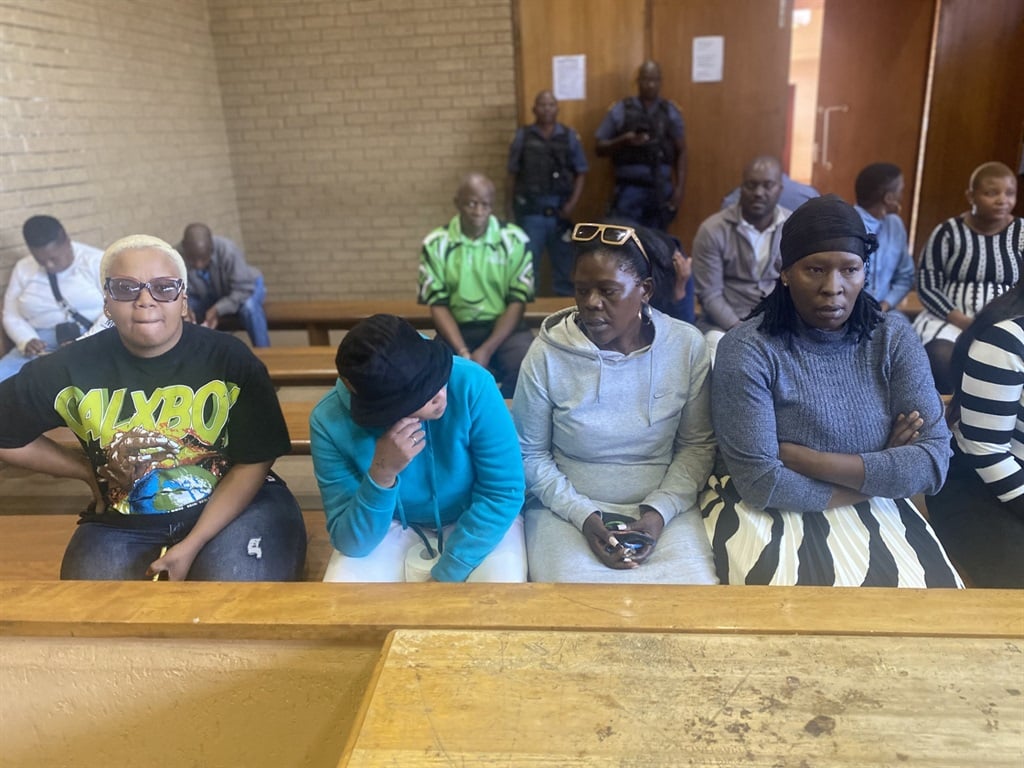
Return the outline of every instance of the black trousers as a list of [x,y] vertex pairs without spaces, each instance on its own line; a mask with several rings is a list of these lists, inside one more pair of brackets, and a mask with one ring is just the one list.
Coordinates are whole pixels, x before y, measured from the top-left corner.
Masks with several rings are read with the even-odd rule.
[[994,588],[1024,588],[1024,499],[1019,498],[1007,503],[1001,502],[959,454],[954,453],[945,485],[937,495],[926,497],[929,520],[947,552],[971,586]]

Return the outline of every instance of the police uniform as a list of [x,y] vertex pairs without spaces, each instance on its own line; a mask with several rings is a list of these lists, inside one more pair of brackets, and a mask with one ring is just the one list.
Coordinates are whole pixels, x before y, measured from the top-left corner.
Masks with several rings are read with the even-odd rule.
[[535,275],[540,274],[540,258],[546,246],[552,263],[554,292],[559,295],[572,295],[572,284],[570,278],[572,258],[568,235],[571,223],[557,214],[571,196],[577,175],[588,172],[589,167],[577,132],[557,122],[550,138],[545,138],[536,124],[518,128],[509,151],[508,172],[516,178],[514,196],[514,210],[516,223],[527,233],[529,240],[528,248],[532,251]]

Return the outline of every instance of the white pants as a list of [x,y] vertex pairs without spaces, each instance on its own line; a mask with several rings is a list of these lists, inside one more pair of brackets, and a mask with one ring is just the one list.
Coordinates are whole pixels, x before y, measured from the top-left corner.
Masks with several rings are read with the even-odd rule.
[[[393,521],[387,534],[377,547],[365,557],[358,558],[348,557],[335,550],[330,557],[323,581],[328,582],[401,582],[426,580],[428,564],[418,560],[418,554],[424,549],[422,540],[412,528],[403,529],[398,521]],[[467,582],[491,582],[518,583],[527,581],[527,566],[523,520],[521,516],[517,516],[509,530],[495,548],[467,577]],[[453,529],[454,524],[443,527],[445,539]],[[406,566],[407,555],[414,560],[409,570]],[[437,538],[429,536],[433,547]]]

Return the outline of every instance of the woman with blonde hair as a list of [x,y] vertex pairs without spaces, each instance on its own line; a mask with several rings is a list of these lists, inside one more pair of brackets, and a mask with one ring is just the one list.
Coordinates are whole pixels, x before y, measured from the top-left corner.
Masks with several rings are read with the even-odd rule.
[[[187,270],[181,257],[166,241],[138,234],[118,240],[105,251],[100,264],[105,313],[114,326],[27,364],[18,374],[0,384],[0,461],[88,483],[93,500],[67,546],[61,568],[61,579],[142,579],[166,575],[169,579],[263,581],[300,579],[305,559],[306,538],[302,515],[289,489],[269,471],[275,459],[291,450],[286,425],[267,371],[244,344],[232,336],[187,323]],[[59,446],[43,433],[60,425],[72,429],[85,453]]]

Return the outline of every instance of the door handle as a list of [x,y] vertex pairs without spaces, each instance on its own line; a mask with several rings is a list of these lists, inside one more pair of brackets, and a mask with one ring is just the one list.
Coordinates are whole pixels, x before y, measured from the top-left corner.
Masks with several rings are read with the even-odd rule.
[[818,106],[818,114],[823,115],[821,156],[820,163],[825,170],[831,170],[834,166],[828,158],[828,154],[831,112],[841,112],[845,113],[850,110],[847,104],[824,107]]

